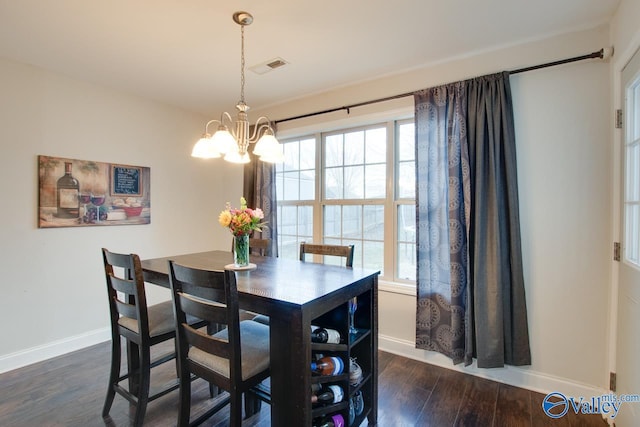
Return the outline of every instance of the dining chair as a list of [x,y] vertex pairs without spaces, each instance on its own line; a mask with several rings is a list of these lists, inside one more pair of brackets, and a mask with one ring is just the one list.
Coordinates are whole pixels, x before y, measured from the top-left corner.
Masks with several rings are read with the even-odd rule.
[[267,238],[249,238],[249,248],[252,253],[256,253],[262,256],[271,256],[271,239]]
[[[245,398],[245,411],[247,416],[259,409],[255,402],[259,399],[269,402],[268,396],[262,391],[254,388],[269,376],[270,359],[269,350],[269,327],[251,320],[240,321],[237,285],[235,273],[229,270],[215,271],[192,268],[169,261],[169,276],[176,321],[180,386],[180,399],[178,421],[178,426],[199,425],[230,402],[230,426],[240,426],[242,422],[242,399],[243,393]],[[190,424],[191,384],[189,380],[191,373],[228,392],[228,396],[221,400]],[[227,325],[224,329],[212,335],[206,334],[191,327],[185,320],[188,314],[216,324]]]
[[333,256],[345,258],[345,267],[353,267],[354,249],[354,245],[341,245],[319,244],[310,244],[302,241],[300,245],[299,257],[301,261],[305,261],[306,254],[312,254]]
[[[271,239],[267,238],[249,238],[249,247],[250,253],[255,254],[262,256],[271,256]],[[232,240],[232,253],[234,250],[234,245]]]
[[[168,301],[147,307],[147,302],[141,265],[139,256],[135,254],[123,254],[111,252],[103,248],[102,251],[108,294],[112,340],[112,353],[108,389],[101,416],[106,418],[109,414],[116,392],[135,405],[134,426],[142,426],[148,402],[152,401],[178,388],[179,384],[177,380],[150,395],[150,383],[151,369],[176,358],[175,343],[170,351],[151,359],[151,346],[173,339],[175,335],[175,325],[172,302]],[[121,337],[125,337],[128,347],[128,372],[121,376]],[[189,319],[193,323],[203,327],[204,323],[195,319]],[[128,387],[121,383],[128,379]]]

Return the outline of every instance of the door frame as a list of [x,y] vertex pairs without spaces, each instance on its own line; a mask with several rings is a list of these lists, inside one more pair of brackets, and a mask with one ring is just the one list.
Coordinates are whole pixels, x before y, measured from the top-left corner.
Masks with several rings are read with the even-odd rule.
[[[611,71],[612,79],[612,116],[611,120],[612,126],[612,170],[612,235],[613,239],[611,249],[613,255],[613,242],[622,242],[624,227],[621,222],[622,216],[621,208],[624,194],[624,189],[622,185],[622,177],[624,170],[624,160],[623,151],[625,126],[619,129],[615,127],[615,113],[617,109],[624,110],[625,99],[623,95],[622,78],[622,72],[624,68],[630,61],[636,52],[640,51],[640,31],[629,44],[625,52],[615,53]],[[622,261],[614,261],[612,255],[611,260],[612,265],[611,272],[611,288],[609,304],[609,314],[608,361],[609,371],[605,373],[605,384],[609,384],[609,373],[616,373],[618,319],[619,315],[618,307],[619,287],[619,266]]]

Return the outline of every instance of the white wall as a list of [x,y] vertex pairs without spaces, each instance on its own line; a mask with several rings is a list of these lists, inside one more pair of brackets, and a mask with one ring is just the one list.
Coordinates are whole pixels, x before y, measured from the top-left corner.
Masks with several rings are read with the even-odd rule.
[[[461,370],[541,391],[562,391],[569,394],[593,396],[607,387],[608,304],[610,283],[611,233],[610,193],[611,177],[610,121],[611,115],[609,64],[601,61],[588,61],[511,76],[515,114],[518,157],[522,237],[532,359],[531,367],[482,370],[455,366]],[[459,58],[400,74],[271,107],[259,113],[278,119],[411,91],[503,70],[509,70],[593,52],[609,46],[608,27],[594,29]],[[450,367],[451,361],[437,354],[415,349],[415,292],[383,285],[380,294],[380,348]],[[279,127],[280,136],[291,136],[317,129],[344,126],[347,121],[363,122],[379,120],[387,109],[400,114],[412,114],[412,97],[352,110],[350,116],[343,112],[283,123]]]
[[[29,66],[0,59],[0,148],[2,163],[0,170],[0,192],[3,196],[0,220],[0,325],[0,372],[46,357],[107,339],[108,312],[100,248],[138,253],[144,258],[230,247],[230,234],[217,224],[217,215],[227,201],[237,200],[241,195],[242,170],[225,162],[205,163],[189,157],[192,145],[199,137],[205,118]],[[151,168],[151,225],[44,229],[37,229],[38,172],[36,159],[39,154],[89,160],[147,166]],[[152,292],[152,301],[168,298],[168,292]]]

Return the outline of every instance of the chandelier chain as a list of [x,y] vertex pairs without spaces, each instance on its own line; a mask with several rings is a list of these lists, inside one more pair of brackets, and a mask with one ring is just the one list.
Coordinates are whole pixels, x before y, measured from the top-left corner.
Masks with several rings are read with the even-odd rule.
[[243,105],[245,102],[244,96],[245,76],[245,67],[244,44],[244,25],[241,25],[241,96],[240,101]]

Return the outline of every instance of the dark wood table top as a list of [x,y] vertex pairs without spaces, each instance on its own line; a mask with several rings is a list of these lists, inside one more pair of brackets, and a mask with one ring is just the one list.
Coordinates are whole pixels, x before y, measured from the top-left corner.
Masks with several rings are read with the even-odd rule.
[[[258,267],[254,270],[237,271],[237,285],[241,303],[245,300],[244,308],[251,309],[271,316],[286,307],[294,310],[321,299],[330,299],[334,296],[344,298],[358,295],[359,291],[353,284],[379,274],[379,271],[328,265],[302,261],[252,255],[249,261]],[[177,263],[190,267],[206,269],[222,269],[233,262],[233,254],[227,251],[211,251],[143,260],[142,265],[146,281],[168,287],[168,261],[172,260]],[[243,294],[251,299],[252,302],[248,308]],[[277,310],[270,308],[277,304]],[[260,299],[265,304],[260,304]]]

